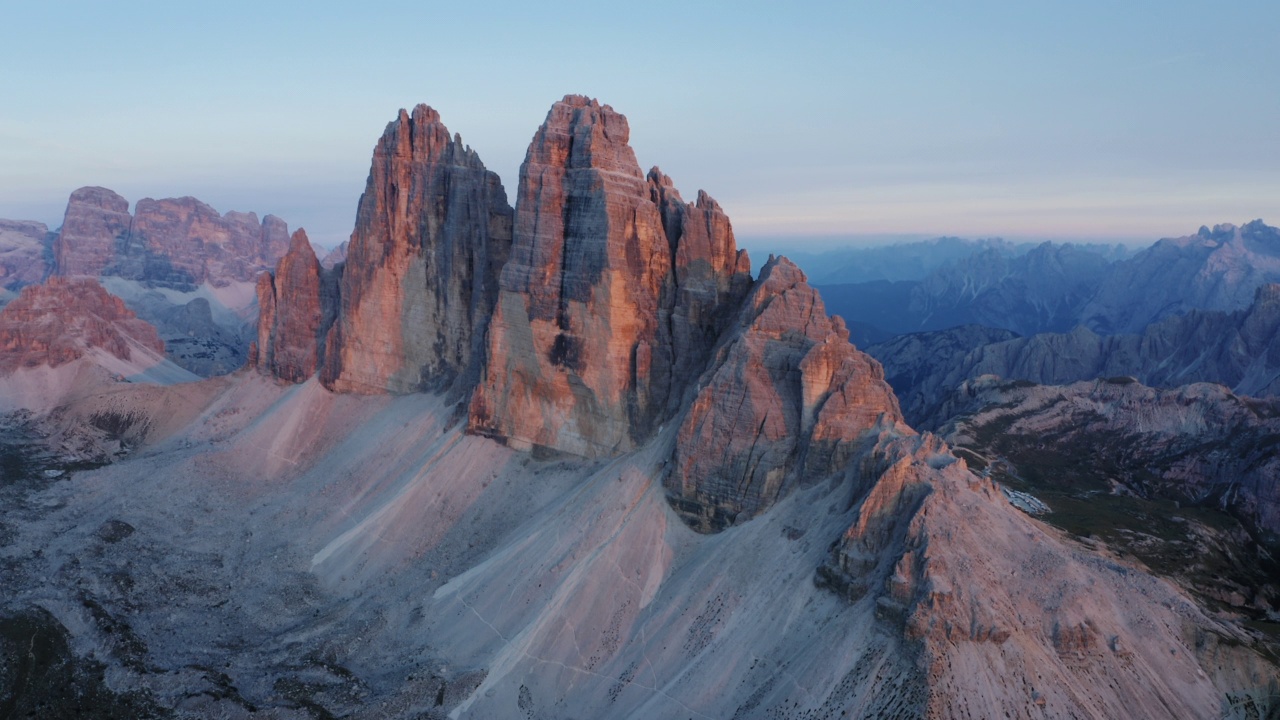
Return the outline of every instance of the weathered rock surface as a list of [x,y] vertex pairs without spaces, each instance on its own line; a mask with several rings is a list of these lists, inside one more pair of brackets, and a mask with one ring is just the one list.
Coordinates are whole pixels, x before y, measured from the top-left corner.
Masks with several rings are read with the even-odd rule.
[[115,276],[145,282],[154,286],[187,289],[206,282],[218,288],[236,281],[252,281],[259,273],[273,266],[288,248],[288,226],[278,218],[269,214],[260,223],[255,213],[230,212],[221,215],[211,207],[191,197],[155,200],[148,198],[139,201],[132,216],[126,199],[105,188],[88,187],[75,191],[70,197],[62,229],[54,243],[57,274],[64,276]]
[[44,223],[0,219],[0,303],[5,300],[3,291],[17,292],[21,287],[42,282],[49,271],[47,258],[51,237]]
[[497,297],[497,276],[510,251],[512,214],[498,176],[485,168],[478,155],[457,136],[451,136],[434,109],[421,104],[410,113],[403,111],[387,128],[374,151],[370,174],[359,207],[341,282],[339,314],[329,337],[322,376],[327,386],[338,391],[369,393],[402,393],[447,387],[460,377],[464,386],[479,377],[487,329]]
[[825,477],[842,469],[858,450],[867,431],[901,420],[897,402],[877,363],[851,346],[842,319],[828,317],[817,293],[807,284],[804,274],[785,258],[769,259],[712,366],[699,382],[699,390],[679,429],[673,462],[664,482],[673,505],[686,521],[701,532],[715,531],[764,511],[797,483]]
[[996,334],[963,328],[899,338],[867,350],[883,363],[901,398],[909,421],[933,428],[947,419],[937,413],[938,404],[963,381],[985,375],[1052,385],[1116,376],[1132,376],[1149,385],[1169,387],[1195,382],[1217,382],[1243,395],[1262,396],[1280,395],[1280,284],[1258,287],[1251,307],[1233,312],[1195,310],[1151,325],[1140,335],[1099,336],[1082,325],[1067,334],[1044,334],[989,343],[983,342]]
[[1151,389],[1127,377],[1054,386],[1011,383],[987,376],[966,382],[951,396],[946,413],[957,417],[942,429],[948,439],[989,476],[1039,497],[1051,511],[1043,519],[1121,554],[1136,556],[1156,573],[1168,577],[1209,604],[1264,623],[1280,610],[1280,460],[1274,451],[1280,432],[1280,401],[1239,397],[1218,384],[1194,384],[1170,390]]
[[1257,288],[1263,284],[1280,282],[1280,230],[1256,220],[1239,227],[1231,224],[1216,225],[1212,230],[1203,226],[1196,235],[1160,241],[1132,258],[1116,264],[1113,271],[1080,313],[1081,322],[1100,334],[1142,332],[1149,324],[1173,315],[1182,314],[1194,309],[1232,311],[1248,306]]
[[257,291],[260,313],[256,340],[249,352],[249,364],[265,374],[293,383],[303,382],[317,372],[323,360],[324,338],[332,325],[337,311],[339,274],[322,268],[303,229],[293,232],[289,251],[280,261],[274,274],[265,272],[258,278]]
[[[819,572],[818,581],[856,602],[873,600],[877,618],[912,641],[926,690],[917,717],[1033,717],[1217,716],[1227,704],[1265,710],[1267,679],[1274,674],[1257,655],[1237,648],[1255,642],[1239,628],[1209,617],[1169,584],[1071,542],[1011,507],[991,481],[974,475],[938,438],[903,429],[884,433],[861,463],[876,481],[857,501],[854,521],[833,548],[830,562]],[[1250,686],[1251,694],[1217,685],[1234,672]]]
[[668,179],[655,169],[646,180],[628,143],[627,119],[609,106],[580,96],[568,96],[554,105],[533,140],[521,169],[512,254],[501,275],[499,300],[491,332],[486,373],[471,402],[471,430],[504,439],[514,447],[541,446],[585,456],[609,455],[629,450],[651,435],[678,405],[689,379],[698,372],[734,302],[749,286],[749,259],[735,248],[728,220],[713,200],[701,193],[695,204],[685,204]]
[[95,349],[100,349],[122,360],[130,360],[135,353],[149,351],[163,358],[164,346],[154,328],[131,312],[120,299],[108,293],[93,279],[69,279],[54,277],[43,284],[26,286],[17,298],[0,310],[0,374],[8,374],[20,368],[44,365],[55,367],[74,361]]

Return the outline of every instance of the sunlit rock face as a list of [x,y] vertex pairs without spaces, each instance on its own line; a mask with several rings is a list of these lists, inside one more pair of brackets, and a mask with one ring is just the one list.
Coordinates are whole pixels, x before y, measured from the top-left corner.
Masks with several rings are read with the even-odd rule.
[[656,170],[645,177],[630,146],[627,119],[609,106],[581,96],[567,96],[553,106],[531,144],[521,169],[512,254],[501,276],[501,290],[490,335],[488,367],[471,403],[471,429],[504,439],[514,447],[540,446],[585,456],[603,456],[629,450],[648,437],[671,414],[691,376],[696,375],[731,307],[750,285],[749,259],[735,248],[728,220],[710,198],[701,195],[697,204],[685,204],[668,179]]
[[338,317],[328,338],[322,379],[332,390],[365,393],[402,393],[443,388],[459,380],[473,383],[480,373],[486,331],[497,297],[497,276],[510,248],[512,213],[498,176],[485,168],[478,155],[447,130],[436,111],[424,104],[390,122],[374,151],[370,174],[359,204],[355,229],[347,246]]
[[901,421],[898,405],[878,363],[851,346],[843,320],[827,316],[820,298],[797,267],[785,258],[769,259],[712,366],[700,380],[698,393],[679,428],[672,467],[664,480],[672,503],[686,521],[703,532],[716,530],[764,511],[799,481],[824,477],[841,470],[858,451],[869,430]]
[[210,206],[192,197],[140,200],[131,216],[128,201],[112,191],[101,187],[78,188],[70,197],[61,231],[53,245],[57,274],[65,276],[114,276],[166,287],[187,288],[206,283],[219,288],[234,282],[250,282],[261,272],[269,268],[287,251],[289,240],[287,225],[279,218],[268,214],[260,223],[255,213],[228,212],[221,215]]
[[121,360],[129,360],[140,350],[152,352],[162,358],[165,346],[153,326],[137,318],[118,297],[111,295],[94,280],[85,278],[72,279],[52,277],[45,284],[28,286],[0,312],[0,375],[22,368],[46,365],[54,368],[73,361],[97,348]]
[[323,357],[324,336],[332,325],[337,308],[337,287],[339,272],[323,269],[304,231],[300,229],[292,235],[290,249],[277,266],[275,273],[262,273],[257,284],[257,294],[260,311],[257,339],[250,351],[249,363],[263,373],[293,383],[303,382],[317,372]]

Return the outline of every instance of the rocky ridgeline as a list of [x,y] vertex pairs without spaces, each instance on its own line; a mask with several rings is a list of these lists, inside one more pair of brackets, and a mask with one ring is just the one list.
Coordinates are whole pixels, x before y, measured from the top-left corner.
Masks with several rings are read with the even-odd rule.
[[1280,394],[1280,285],[1268,284],[1255,289],[1251,306],[1231,312],[1194,310],[1153,323],[1140,334],[1102,336],[1082,325],[1067,333],[1043,334],[1020,338],[987,328],[965,326],[937,332],[903,336],[867,349],[884,365],[887,376],[901,398],[908,419],[917,426],[937,427],[949,418],[939,405],[962,382],[985,375],[1052,385],[1117,376],[1131,376],[1149,385],[1171,387],[1196,382],[1217,382],[1247,396],[1272,396]]
[[120,299],[108,293],[94,279],[53,277],[43,284],[26,286],[19,296],[0,310],[0,376],[22,368],[41,366],[58,367],[82,357],[96,347],[122,360],[130,360],[139,348],[153,351],[158,357],[164,354],[164,345],[153,326],[137,318]]
[[287,250],[290,241],[286,223],[271,214],[259,221],[255,213],[229,212],[221,215],[208,205],[190,197],[155,200],[148,198],[139,201],[131,215],[128,201],[107,188],[87,187],[76,190],[70,197],[61,230],[53,244],[56,274],[63,276],[118,277],[164,287],[187,289],[206,283],[220,287],[236,281],[253,281],[261,271],[273,265]]

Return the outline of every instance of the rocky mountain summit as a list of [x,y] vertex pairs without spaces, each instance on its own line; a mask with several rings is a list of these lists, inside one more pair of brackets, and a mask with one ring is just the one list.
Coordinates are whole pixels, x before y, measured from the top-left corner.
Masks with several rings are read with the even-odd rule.
[[300,229],[293,233],[289,250],[278,264],[274,273],[264,272],[259,278],[257,285],[259,315],[256,341],[249,347],[248,364],[262,372],[289,382],[302,382],[316,373],[324,360],[325,338],[332,325],[337,312],[338,284],[342,272],[323,269],[304,231]]
[[471,428],[519,447],[540,446],[586,456],[610,455],[631,450],[650,436],[679,406],[688,380],[699,372],[732,308],[750,284],[750,264],[745,252],[737,251],[728,221],[717,204],[701,192],[696,203],[685,204],[668,179],[656,170],[644,176],[628,143],[627,119],[608,106],[580,96],[568,96],[554,105],[533,140],[521,170],[512,255],[502,272],[498,305],[493,318],[486,371],[471,404]]

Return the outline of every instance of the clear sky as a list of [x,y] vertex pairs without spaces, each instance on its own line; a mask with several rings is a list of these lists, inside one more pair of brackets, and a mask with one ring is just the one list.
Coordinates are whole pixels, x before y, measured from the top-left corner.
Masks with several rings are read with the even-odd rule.
[[399,108],[427,101],[500,176],[512,197],[525,148],[551,103],[568,92],[595,96],[627,115],[641,166],[660,165],[689,199],[702,187],[726,206],[741,240],[901,234],[1148,240],[1193,232],[1202,224],[1280,217],[1280,2],[1268,1],[883,2],[453,2],[301,3],[287,2],[4,2],[4,37],[0,44],[0,216],[59,224],[68,193],[83,184],[108,186],[131,200],[193,194],[218,208],[275,213],[328,246],[348,236],[375,141]]

